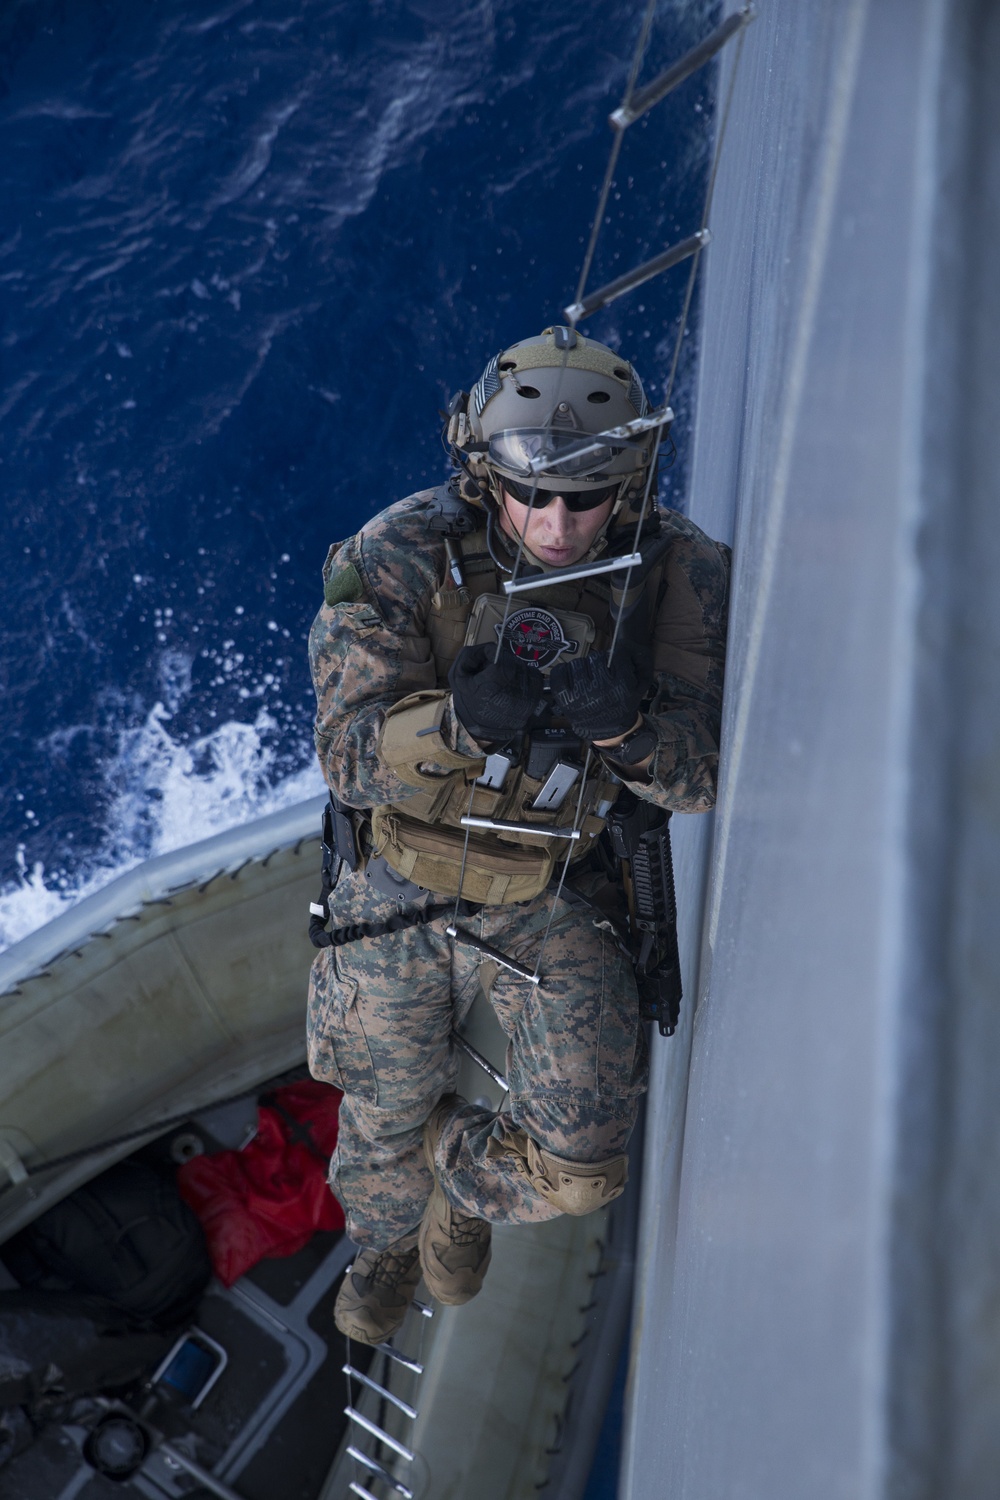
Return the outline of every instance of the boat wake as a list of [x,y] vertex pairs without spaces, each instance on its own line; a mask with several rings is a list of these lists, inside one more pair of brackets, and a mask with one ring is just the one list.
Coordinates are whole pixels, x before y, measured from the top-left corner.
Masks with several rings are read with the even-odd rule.
[[17,877],[0,889],[0,952],[147,858],[163,854],[322,793],[323,783],[310,746],[304,745],[302,769],[283,774],[279,767],[289,762],[284,746],[279,760],[279,724],[272,712],[262,706],[253,722],[229,721],[202,736],[183,742],[171,733],[172,714],[165,704],[157,701],[140,727],[121,734],[118,752],[106,771],[110,797],[104,842],[84,865],[46,869],[42,861],[28,862],[24,844],[17,850]]

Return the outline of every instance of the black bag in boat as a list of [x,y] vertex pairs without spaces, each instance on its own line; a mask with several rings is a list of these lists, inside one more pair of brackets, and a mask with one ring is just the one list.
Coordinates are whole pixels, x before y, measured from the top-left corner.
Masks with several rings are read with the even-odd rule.
[[166,1329],[190,1318],[212,1274],[202,1228],[192,1210],[182,1201],[173,1181],[140,1162],[124,1160],[66,1197],[2,1247],[2,1261],[24,1289],[73,1290],[103,1298],[135,1324]]
[[34,1440],[35,1428],[23,1408],[19,1406],[5,1409],[0,1408],[0,1469],[10,1460],[26,1450]]
[[52,1404],[122,1387],[149,1373],[168,1351],[174,1336],[170,1333],[134,1330],[127,1317],[100,1299],[73,1293],[29,1291],[1,1291],[0,1296],[0,1409],[26,1408],[37,1421]]

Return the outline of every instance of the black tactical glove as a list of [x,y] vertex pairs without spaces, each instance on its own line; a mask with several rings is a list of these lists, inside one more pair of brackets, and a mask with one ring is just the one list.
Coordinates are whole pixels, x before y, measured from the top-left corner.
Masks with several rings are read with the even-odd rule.
[[557,664],[550,673],[550,686],[554,708],[569,720],[575,734],[585,741],[608,740],[627,733],[636,723],[646,684],[630,655],[619,649],[615,654],[613,665],[609,665],[607,652],[595,652],[578,661]]
[[503,650],[498,661],[494,661],[495,648],[486,643],[462,648],[451,667],[449,677],[455,711],[462,724],[478,741],[504,741],[524,729],[543,701],[543,679],[539,669],[526,666],[508,650]]

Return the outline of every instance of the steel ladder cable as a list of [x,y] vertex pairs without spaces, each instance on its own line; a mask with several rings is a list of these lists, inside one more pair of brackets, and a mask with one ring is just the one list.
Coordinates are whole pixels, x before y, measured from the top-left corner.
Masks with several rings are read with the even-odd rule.
[[[535,986],[542,983],[541,966],[554,919],[556,910],[566,879],[574,848],[574,840],[568,840],[567,854],[563,860],[558,882],[553,895],[548,918],[535,964],[532,982]],[[587,778],[593,757],[592,748],[588,745],[574,819],[573,826],[574,832],[579,829]]]
[[[574,301],[580,302],[584,294],[595,252],[625,130],[616,130],[614,135]],[[570,838],[561,866],[559,879],[552,897],[548,918],[534,966],[533,984],[542,983],[541,969],[559,901],[568,873],[576,840]],[[656,0],[649,0],[634,53],[621,107],[628,108],[648,46]],[[588,779],[594,757],[593,748],[588,745],[572,825],[573,833],[580,833]],[[660,430],[653,451],[640,520],[636,533],[637,541],[649,494]],[[568,363],[569,348],[565,351],[560,378]],[[617,623],[609,657],[610,664],[617,635]],[[536,473],[532,496],[533,503],[539,477]],[[512,592],[508,597],[508,613],[513,596]],[[518,559],[523,551],[523,541],[518,553]],[[516,569],[511,581],[516,581]]]
[[[596,248],[624,131],[616,130],[580,276],[576,300],[582,297]],[[621,108],[628,108],[649,42],[656,0],[649,0],[633,56]],[[537,471],[533,474],[527,514],[520,532],[510,580],[512,585],[517,582],[525,550],[526,535],[535,506],[540,477]],[[554,918],[556,907],[566,876],[576,840],[570,839],[551,907],[534,974],[534,984],[540,981],[540,966]],[[569,360],[571,346],[567,344],[560,364],[553,403],[546,425],[550,432],[553,428],[555,412]],[[593,753],[588,747],[573,824],[573,832],[577,834]],[[508,593],[493,662],[499,661],[515,596],[512,588]],[[471,830],[467,827],[463,850],[462,869],[452,925],[456,925],[459,900]],[[474,786],[469,805],[471,811]]]
[[[576,301],[581,300],[595,252],[624,130],[616,130],[603,185],[591,229],[590,237],[579,279]],[[657,0],[648,0],[643,22],[633,54],[621,108],[627,108],[631,101],[638,76],[647,50]],[[535,504],[540,476],[536,470],[532,477],[532,487],[528,511],[518,542],[510,583],[516,583],[525,548],[525,536]],[[567,344],[560,366],[553,405],[546,424],[549,431],[553,428],[553,420],[569,359],[570,348]],[[504,635],[515,595],[512,590],[508,594],[494,661],[498,661],[503,643]]]
[[[582,299],[593,260],[625,130],[616,127],[575,299],[578,304]],[[706,230],[746,29],[742,29],[712,161],[701,220],[701,230]],[[663,404],[669,405],[690,312],[702,244],[693,253]],[[656,1],[649,0],[634,54],[621,110],[628,108],[647,48]],[[632,553],[637,553],[650,504],[652,485],[662,438],[662,427],[656,430],[632,546]],[[567,874],[575,840],[570,839],[535,968],[533,982],[539,983],[541,966],[556,907]],[[525,535],[535,504],[540,473],[535,472],[526,520],[520,534],[511,575],[511,585],[517,582],[525,549]],[[572,830],[579,834],[586,787],[593,754],[588,747]],[[494,660],[498,662],[515,593],[509,589]],[[467,825],[458,891],[452,925],[456,924],[471,830]],[[617,612],[609,653],[609,664],[614,660],[624,611]],[[557,396],[568,364],[569,348],[564,351],[556,392]],[[623,594],[627,593],[634,565],[630,564],[626,570]],[[551,431],[556,402],[547,424]],[[470,810],[474,794],[474,785],[470,792]]]
[[[703,231],[707,229],[720,159],[746,35],[745,26],[740,32],[719,129],[716,139],[699,229]],[[679,361],[688,322],[695,284],[703,246],[699,246],[692,256],[678,330],[663,398],[663,406],[669,406],[679,365]],[[653,479],[662,438],[663,428],[658,428],[655,435],[643,500],[631,551],[638,552],[643,527],[648,513]],[[613,659],[622,620],[622,610],[616,616],[609,656],[609,664]],[[626,571],[623,594],[627,593],[633,569],[631,565]]]
[[[625,132],[625,128],[615,129],[609,157],[594,219],[577,286],[574,302],[578,304],[582,301],[590,271]],[[633,56],[625,91],[620,109],[627,110],[631,103],[641,65],[646,53],[657,0],[648,0],[644,21]]]
[[[599,236],[624,130],[616,130],[578,285],[576,301],[583,295]],[[656,1],[649,0],[633,57],[621,108],[628,108],[648,45]],[[548,919],[534,970],[533,984],[539,983],[541,965],[559,899],[568,871],[576,839],[570,839],[550,908]],[[525,538],[535,506],[540,476],[536,470],[533,479],[527,514],[520,532],[511,575],[511,585],[517,582],[525,548]],[[572,828],[578,834],[590,767],[593,760],[593,751],[588,746]],[[515,595],[512,588],[508,593],[493,662],[499,660]],[[546,424],[550,432],[571,350],[567,344],[560,366],[553,405]],[[452,924],[456,925],[471,831],[467,825],[463,847],[462,862]],[[468,801],[470,814],[474,795],[474,784]],[[646,498],[650,492],[647,481]]]
[[[717,174],[746,33],[745,26],[741,31],[729,82],[723,113],[716,139],[703,208],[700,229],[705,230],[708,225]],[[699,245],[692,258],[663,404],[669,407],[690,312],[701,249]],[[581,301],[597,241],[624,130],[615,130],[604,187],[575,301]],[[648,514],[653,482],[662,436],[662,427],[656,430],[648,468],[645,489],[633,539],[632,553],[638,552],[643,528]],[[558,902],[568,871],[574,843],[571,839],[553,899],[547,924],[536,960],[534,974],[536,984],[541,981],[541,969]],[[648,42],[649,27],[656,0],[650,0],[635,56],[623,106],[627,108]],[[579,831],[587,778],[593,755],[588,747],[573,826],[574,832]],[[613,661],[624,613],[623,607],[617,612],[609,652],[609,666]],[[633,570],[630,564],[625,573],[623,598],[627,593]]]
[[[735,86],[746,36],[746,26],[740,32],[711,165],[699,229],[703,231],[707,229],[709,220],[722,148],[726,133]],[[704,246],[700,245],[693,254],[681,317],[681,321],[664,396],[664,404],[669,405],[672,393],[691,304],[696,276]]]
[[[518,571],[525,548],[525,537],[534,510],[539,483],[539,474],[534,473],[527,514],[519,538],[511,575],[511,584],[517,581]],[[471,834],[471,826],[466,824],[459,878],[451,924],[454,928],[457,923]],[[498,633],[493,665],[499,661],[515,595],[512,591],[507,594],[504,612]],[[548,431],[552,431],[552,418],[556,409],[569,356],[569,347],[564,352],[557,380],[552,409],[547,424]],[[471,816],[476,784],[475,780],[471,785],[466,817]],[[481,919],[481,935],[485,929],[485,920],[484,915]]]
[[[454,905],[452,913],[451,925],[454,929],[458,923],[459,909],[462,899],[462,890],[467,863],[467,859],[471,834],[471,825],[467,822],[465,828],[465,835],[463,845],[461,862]],[[470,786],[469,796],[466,812],[466,818],[471,817],[476,785],[477,781],[473,780]],[[456,940],[452,939],[453,947]]]
[[[519,538],[511,575],[511,583],[517,582],[518,571],[525,548],[525,536],[534,510],[540,475],[534,473],[527,514]],[[471,834],[471,826],[466,823],[459,877],[451,925],[457,927],[458,917]],[[493,665],[499,662],[515,594],[508,592],[504,612],[498,633]],[[569,356],[569,347],[564,352],[556,384],[555,397],[547,425],[548,429],[552,430],[552,418],[557,405]],[[471,817],[476,785],[475,779],[471,785],[466,817]],[[486,920],[482,917],[480,927],[483,934]]]

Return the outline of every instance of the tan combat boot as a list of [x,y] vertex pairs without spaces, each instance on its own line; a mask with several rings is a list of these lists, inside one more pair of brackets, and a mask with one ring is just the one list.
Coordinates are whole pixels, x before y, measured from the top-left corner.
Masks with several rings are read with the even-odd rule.
[[491,1225],[483,1220],[462,1214],[450,1204],[438,1180],[434,1158],[435,1150],[444,1125],[457,1104],[465,1102],[456,1095],[446,1095],[438,1102],[424,1126],[423,1135],[425,1157],[434,1176],[434,1188],[419,1228],[419,1253],[426,1286],[436,1300],[447,1305],[461,1305],[472,1299],[481,1289],[491,1258]]
[[385,1341],[400,1327],[413,1300],[420,1277],[419,1251],[411,1234],[381,1252],[368,1249],[360,1250],[344,1277],[334,1308],[334,1320],[339,1330],[353,1340],[371,1345]]

